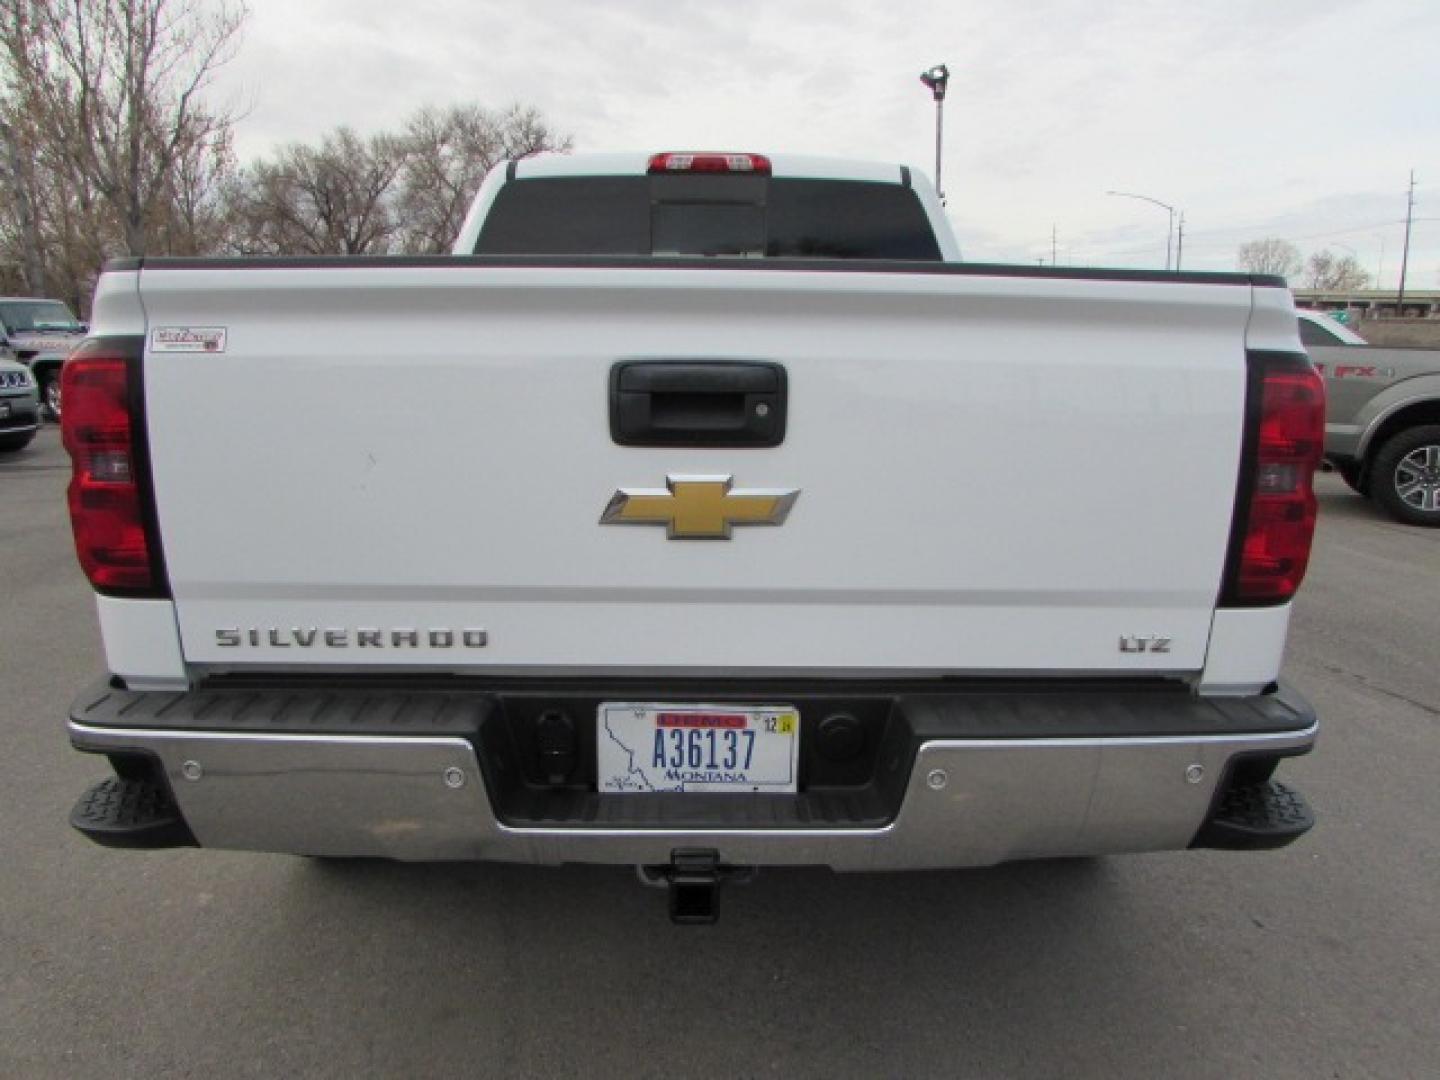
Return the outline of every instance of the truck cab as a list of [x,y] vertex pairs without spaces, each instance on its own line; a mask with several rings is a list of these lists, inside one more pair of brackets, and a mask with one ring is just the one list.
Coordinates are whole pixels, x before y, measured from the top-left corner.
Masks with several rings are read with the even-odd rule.
[[960,260],[960,248],[931,184],[908,166],[783,154],[660,153],[648,154],[543,155],[498,165],[484,179],[452,251],[457,255],[857,259],[895,261]]

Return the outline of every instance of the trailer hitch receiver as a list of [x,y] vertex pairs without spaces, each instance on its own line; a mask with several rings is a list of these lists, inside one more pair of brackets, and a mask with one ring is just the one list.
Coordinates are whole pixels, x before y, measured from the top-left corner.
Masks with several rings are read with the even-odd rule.
[[638,867],[639,876],[644,884],[667,888],[669,917],[677,925],[708,925],[718,921],[718,904],[721,885],[730,882],[748,883],[755,875],[754,867],[735,867],[722,864],[715,849],[685,848],[673,850],[669,864]]

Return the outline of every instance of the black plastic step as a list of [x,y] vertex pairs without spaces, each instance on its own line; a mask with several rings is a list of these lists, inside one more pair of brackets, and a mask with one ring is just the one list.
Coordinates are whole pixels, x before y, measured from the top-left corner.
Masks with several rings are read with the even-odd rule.
[[1199,832],[1191,847],[1227,850],[1270,850],[1289,844],[1310,830],[1316,822],[1307,802],[1297,790],[1276,781],[1270,780],[1256,784],[1230,787],[1224,794],[1212,818]]
[[166,790],[157,784],[142,780],[127,780],[112,777],[94,785],[79,799],[71,813],[70,824],[93,842],[109,847],[136,849],[156,849],[198,846]]

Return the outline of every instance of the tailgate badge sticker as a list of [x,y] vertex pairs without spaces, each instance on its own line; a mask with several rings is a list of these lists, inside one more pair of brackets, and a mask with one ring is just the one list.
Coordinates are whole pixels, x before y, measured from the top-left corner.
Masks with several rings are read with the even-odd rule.
[[1119,651],[1123,653],[1171,653],[1172,638],[1158,635],[1122,635],[1119,640]]
[[222,353],[226,351],[227,327],[155,327],[151,332],[150,349],[152,353]]
[[618,489],[600,518],[600,524],[665,525],[668,539],[729,540],[734,525],[781,525],[800,493],[799,489],[732,488],[732,476],[701,476],[667,475],[665,489]]

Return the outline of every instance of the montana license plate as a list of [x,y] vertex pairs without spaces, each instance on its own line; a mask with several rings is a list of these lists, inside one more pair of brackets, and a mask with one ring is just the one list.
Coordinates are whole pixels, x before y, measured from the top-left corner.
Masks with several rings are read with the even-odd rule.
[[598,789],[602,792],[788,792],[796,791],[800,724],[798,711],[792,706],[679,705],[646,703],[602,703],[598,709],[597,730]]

